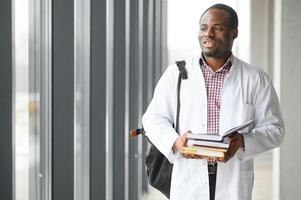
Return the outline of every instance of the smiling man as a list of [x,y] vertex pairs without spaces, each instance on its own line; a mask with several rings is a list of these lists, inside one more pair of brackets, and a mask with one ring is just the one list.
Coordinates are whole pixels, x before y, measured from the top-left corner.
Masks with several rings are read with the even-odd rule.
[[[186,60],[186,67],[188,79],[182,81],[180,98],[181,106],[179,121],[179,135],[173,127],[176,117],[177,82],[178,70],[175,65],[169,66],[160,79],[155,89],[153,98],[142,120],[146,134],[155,146],[174,164],[172,174],[170,200],[251,200],[254,176],[254,158],[259,154],[279,146],[284,136],[284,126],[280,110],[278,98],[271,81],[263,71],[244,62],[233,55],[231,46],[238,35],[238,18],[236,12],[229,6],[222,4],[215,4],[209,8],[202,14],[199,24],[199,33],[198,37],[202,53],[198,56]],[[180,154],[180,149],[186,146],[187,139],[186,135],[190,132],[196,133],[221,134],[227,130],[250,120],[254,121],[254,125],[242,133],[235,133],[229,136],[230,146],[224,158],[218,159],[211,157],[192,157]]]
[[227,11],[218,8],[217,4],[216,8],[212,7],[213,8],[207,10],[202,16],[200,20],[199,42],[202,50],[203,55],[206,60],[206,62],[213,70],[217,70],[223,65],[225,61],[231,54],[232,45],[238,34],[238,30],[237,28],[238,24],[238,20],[235,11],[231,9],[226,7]]

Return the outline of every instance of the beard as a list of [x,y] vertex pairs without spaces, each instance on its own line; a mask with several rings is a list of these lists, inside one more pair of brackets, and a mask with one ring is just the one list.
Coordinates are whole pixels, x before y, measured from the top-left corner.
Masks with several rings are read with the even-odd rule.
[[228,55],[231,50],[232,45],[230,44],[232,43],[227,43],[220,41],[214,41],[217,42],[217,46],[213,48],[205,48],[207,47],[203,46],[203,43],[200,43],[201,48],[203,53],[205,57],[216,58],[221,58],[227,55]]
[[212,58],[216,57],[219,57],[220,55],[220,51],[215,49],[216,50],[204,50],[202,47],[202,51],[204,55],[204,56],[209,57],[214,57]]

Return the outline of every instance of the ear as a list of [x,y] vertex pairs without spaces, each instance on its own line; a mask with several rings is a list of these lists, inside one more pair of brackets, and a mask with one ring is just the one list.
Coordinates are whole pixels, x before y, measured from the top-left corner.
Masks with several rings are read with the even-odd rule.
[[237,29],[233,29],[232,34],[233,39],[236,39],[238,35],[238,29],[236,28]]

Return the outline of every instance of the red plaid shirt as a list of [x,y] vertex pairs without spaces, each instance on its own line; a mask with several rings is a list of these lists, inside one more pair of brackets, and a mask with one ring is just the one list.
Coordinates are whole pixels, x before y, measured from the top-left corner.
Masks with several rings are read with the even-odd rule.
[[221,93],[224,83],[225,78],[227,75],[230,69],[234,58],[233,53],[227,60],[223,66],[218,70],[217,71],[213,71],[211,67],[206,64],[203,57],[200,58],[200,64],[203,74],[205,82],[205,84],[207,92],[207,132],[209,133],[213,133],[218,134],[219,132],[219,115],[220,111]]

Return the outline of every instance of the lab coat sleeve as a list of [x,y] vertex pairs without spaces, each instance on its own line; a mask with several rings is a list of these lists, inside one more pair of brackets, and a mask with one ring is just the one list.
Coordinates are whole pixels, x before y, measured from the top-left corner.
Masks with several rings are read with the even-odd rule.
[[263,152],[267,151],[280,145],[283,139],[284,135],[284,123],[281,114],[279,102],[278,98],[272,83],[267,77],[257,86],[255,101],[254,106],[254,127],[250,133],[244,135],[245,150],[242,154],[242,160],[246,160],[254,158],[257,155]]
[[178,155],[178,154],[173,152],[172,147],[175,141],[179,136],[173,127],[176,109],[176,89],[178,75],[178,71],[175,65],[170,65],[167,69],[163,74],[156,86],[153,97],[145,113],[142,118],[143,126],[146,132],[146,135],[149,139],[166,158],[167,158],[172,164]]

